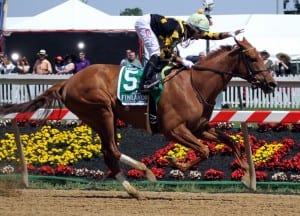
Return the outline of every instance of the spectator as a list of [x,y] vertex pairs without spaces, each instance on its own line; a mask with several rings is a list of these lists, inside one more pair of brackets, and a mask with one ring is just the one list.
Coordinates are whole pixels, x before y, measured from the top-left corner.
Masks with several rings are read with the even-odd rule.
[[129,58],[129,54],[133,51],[131,49],[127,49],[126,52],[126,57],[121,60],[120,64],[121,66],[125,64],[125,62],[127,62]]
[[269,59],[270,55],[266,50],[264,50],[260,52],[260,55],[262,58],[266,67],[268,70],[272,75],[273,77],[274,75],[274,66],[273,61]]
[[8,58],[6,54],[2,53],[0,55],[0,68],[1,74],[9,74],[13,72],[15,68],[15,66]]
[[291,73],[291,60],[289,56],[287,54],[283,53],[278,53],[276,56],[278,60],[276,63],[276,76],[290,75]]
[[76,71],[75,59],[73,55],[67,55],[64,59],[64,65],[65,65],[64,69],[60,70],[57,74],[74,74]]
[[64,58],[61,56],[56,56],[54,59],[55,74],[56,73],[58,73],[65,69],[65,67]]
[[35,61],[35,63],[33,67],[33,74],[38,74],[42,75],[51,74],[52,72],[52,67],[50,62],[48,61],[47,56],[48,56],[46,50],[42,49],[37,53],[37,54],[39,58]]
[[132,65],[137,67],[142,68],[142,64],[141,63],[136,57],[136,55],[134,51],[130,51],[132,52],[129,52],[128,57],[129,58],[121,62],[121,66],[128,66]]
[[86,54],[84,52],[80,52],[79,55],[79,60],[76,64],[76,72],[78,72],[83,69],[89,66],[90,65],[90,61],[86,58]]
[[4,58],[5,54],[2,52],[0,52],[0,74],[4,74],[4,68],[5,70],[4,65]]
[[17,59],[17,64],[15,72],[21,74],[25,74],[29,73],[30,67],[30,65],[26,57],[24,55],[23,57],[18,60]]

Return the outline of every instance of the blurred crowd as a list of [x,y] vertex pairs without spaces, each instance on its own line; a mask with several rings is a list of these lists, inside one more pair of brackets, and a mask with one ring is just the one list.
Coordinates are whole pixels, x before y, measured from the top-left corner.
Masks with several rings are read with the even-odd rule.
[[[53,59],[49,59],[46,49],[42,49],[37,52],[37,57],[34,63],[31,66],[26,57],[27,56],[18,57],[14,60],[12,60],[4,53],[0,52],[0,74],[9,74],[13,73],[24,74],[30,73],[35,74],[74,74],[80,71],[91,64],[85,53],[81,51],[76,55],[68,55],[64,56],[60,55],[55,56]],[[264,50],[260,52],[260,54],[269,72],[274,76],[289,76],[292,72],[291,64],[291,60],[290,56],[284,53],[279,53],[276,55],[276,59],[271,59],[268,51]],[[125,54],[124,58],[120,62],[120,66],[127,66],[132,65],[143,69],[143,62],[136,53],[136,52],[129,48],[125,50]],[[195,62],[200,61],[204,59],[206,55],[205,51],[201,51],[198,55],[192,55],[186,56],[186,59]],[[181,57],[179,50],[176,46],[173,50],[173,55]]]
[[90,65],[90,61],[86,56],[84,52],[80,51],[77,56],[75,55],[68,55],[64,56],[60,55],[55,56],[54,59],[49,59],[46,49],[42,49],[37,52],[37,57],[33,65],[29,63],[26,56],[18,57],[20,56],[14,56],[14,60],[12,60],[4,53],[0,53],[0,74],[10,74],[14,73],[19,74],[26,74],[28,73],[45,75],[50,74],[74,74],[78,72],[84,68]]
[[264,50],[260,52],[260,54],[268,70],[273,76],[278,76],[276,77],[283,76],[288,76],[292,74],[292,69],[291,60],[290,56],[284,53],[280,53],[276,54],[276,59],[271,61],[269,52],[265,50]]

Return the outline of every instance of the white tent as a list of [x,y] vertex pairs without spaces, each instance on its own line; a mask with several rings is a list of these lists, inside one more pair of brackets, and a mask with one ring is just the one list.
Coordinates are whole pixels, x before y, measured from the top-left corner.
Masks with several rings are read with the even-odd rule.
[[[298,26],[300,22],[300,15],[255,15],[213,15],[213,26],[211,27],[211,31],[233,31],[237,29],[244,28],[245,32],[238,38],[245,36],[253,46],[255,46],[259,51],[266,50],[273,56],[280,52],[286,53],[292,56],[300,54],[300,30]],[[198,55],[200,51],[206,51],[206,44],[204,40],[195,41],[195,42],[186,49],[180,48],[181,53],[183,56],[190,55]],[[210,50],[217,49],[220,45],[235,44],[233,37],[228,39],[222,40],[209,41],[210,46]]]
[[[117,22],[115,18],[84,3],[78,0],[70,0],[37,15],[32,17],[23,18],[23,21],[17,20],[9,20],[12,18],[8,18],[5,28],[6,33],[7,32],[38,31],[67,31],[94,30],[98,31],[104,29],[115,29],[121,26],[120,29],[127,29],[127,26],[122,25],[121,27],[122,23]],[[115,24],[119,23],[119,25]]]
[[[78,0],[70,0],[46,11],[35,16],[20,19],[8,17],[4,28],[7,35],[12,32],[65,31],[101,31],[105,32],[112,31],[134,31],[134,23],[137,17],[133,16],[111,16],[100,11]],[[237,29],[244,28],[246,32],[240,36],[244,36],[259,50],[266,50],[273,55],[277,53],[282,52],[292,55],[300,55],[300,30],[298,26],[300,22],[300,15],[265,15],[249,14],[247,15],[213,15],[213,24],[211,31],[219,32],[224,31],[233,31]],[[202,40],[197,41],[193,41],[191,45],[185,49],[179,47],[182,56],[193,55],[198,55],[200,51],[206,50],[206,42]],[[233,38],[213,41],[209,42],[210,50],[218,48],[221,45],[234,44]],[[186,21],[188,16],[175,17]]]

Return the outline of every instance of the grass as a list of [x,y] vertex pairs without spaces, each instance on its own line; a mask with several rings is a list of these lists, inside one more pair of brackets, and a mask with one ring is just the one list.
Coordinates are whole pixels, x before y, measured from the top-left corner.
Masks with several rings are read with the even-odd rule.
[[[219,193],[245,193],[250,191],[243,186],[241,182],[231,181],[204,181],[159,181],[156,183],[152,183],[148,181],[131,181],[132,185],[141,191],[171,192],[196,192]],[[114,180],[96,181],[87,180],[85,179],[75,178],[40,176],[30,176],[29,181],[29,189],[66,190],[85,190],[120,191],[124,191],[124,189],[120,183]],[[257,189],[256,193],[291,194],[300,194],[300,183],[286,182],[257,182]],[[20,193],[21,183],[21,178],[17,175],[0,175],[0,195],[14,196]]]
[[0,176],[0,196],[18,196],[21,192],[22,185],[20,176],[16,175],[4,175]]

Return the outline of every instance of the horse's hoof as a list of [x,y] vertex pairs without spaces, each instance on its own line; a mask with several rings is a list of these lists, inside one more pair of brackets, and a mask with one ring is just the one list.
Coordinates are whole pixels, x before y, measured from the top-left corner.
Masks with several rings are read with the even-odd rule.
[[165,157],[171,165],[176,166],[177,166],[177,162],[178,162],[177,158],[171,156],[167,156]]
[[155,176],[151,170],[149,169],[148,168],[145,172],[145,175],[148,180],[152,182],[157,182],[157,180]]
[[145,197],[144,197],[137,192],[135,193],[128,193],[130,196],[138,200],[145,200]]
[[251,185],[251,181],[249,175],[244,175],[241,180],[241,181],[246,188],[252,191],[256,191],[256,186],[252,187]]
[[247,181],[242,179],[241,181],[244,186],[248,189],[250,189],[250,182]]
[[179,163],[177,158],[169,156],[166,157],[166,158],[168,161],[170,165],[171,166],[178,169],[183,172],[186,172],[190,167],[185,163]]

